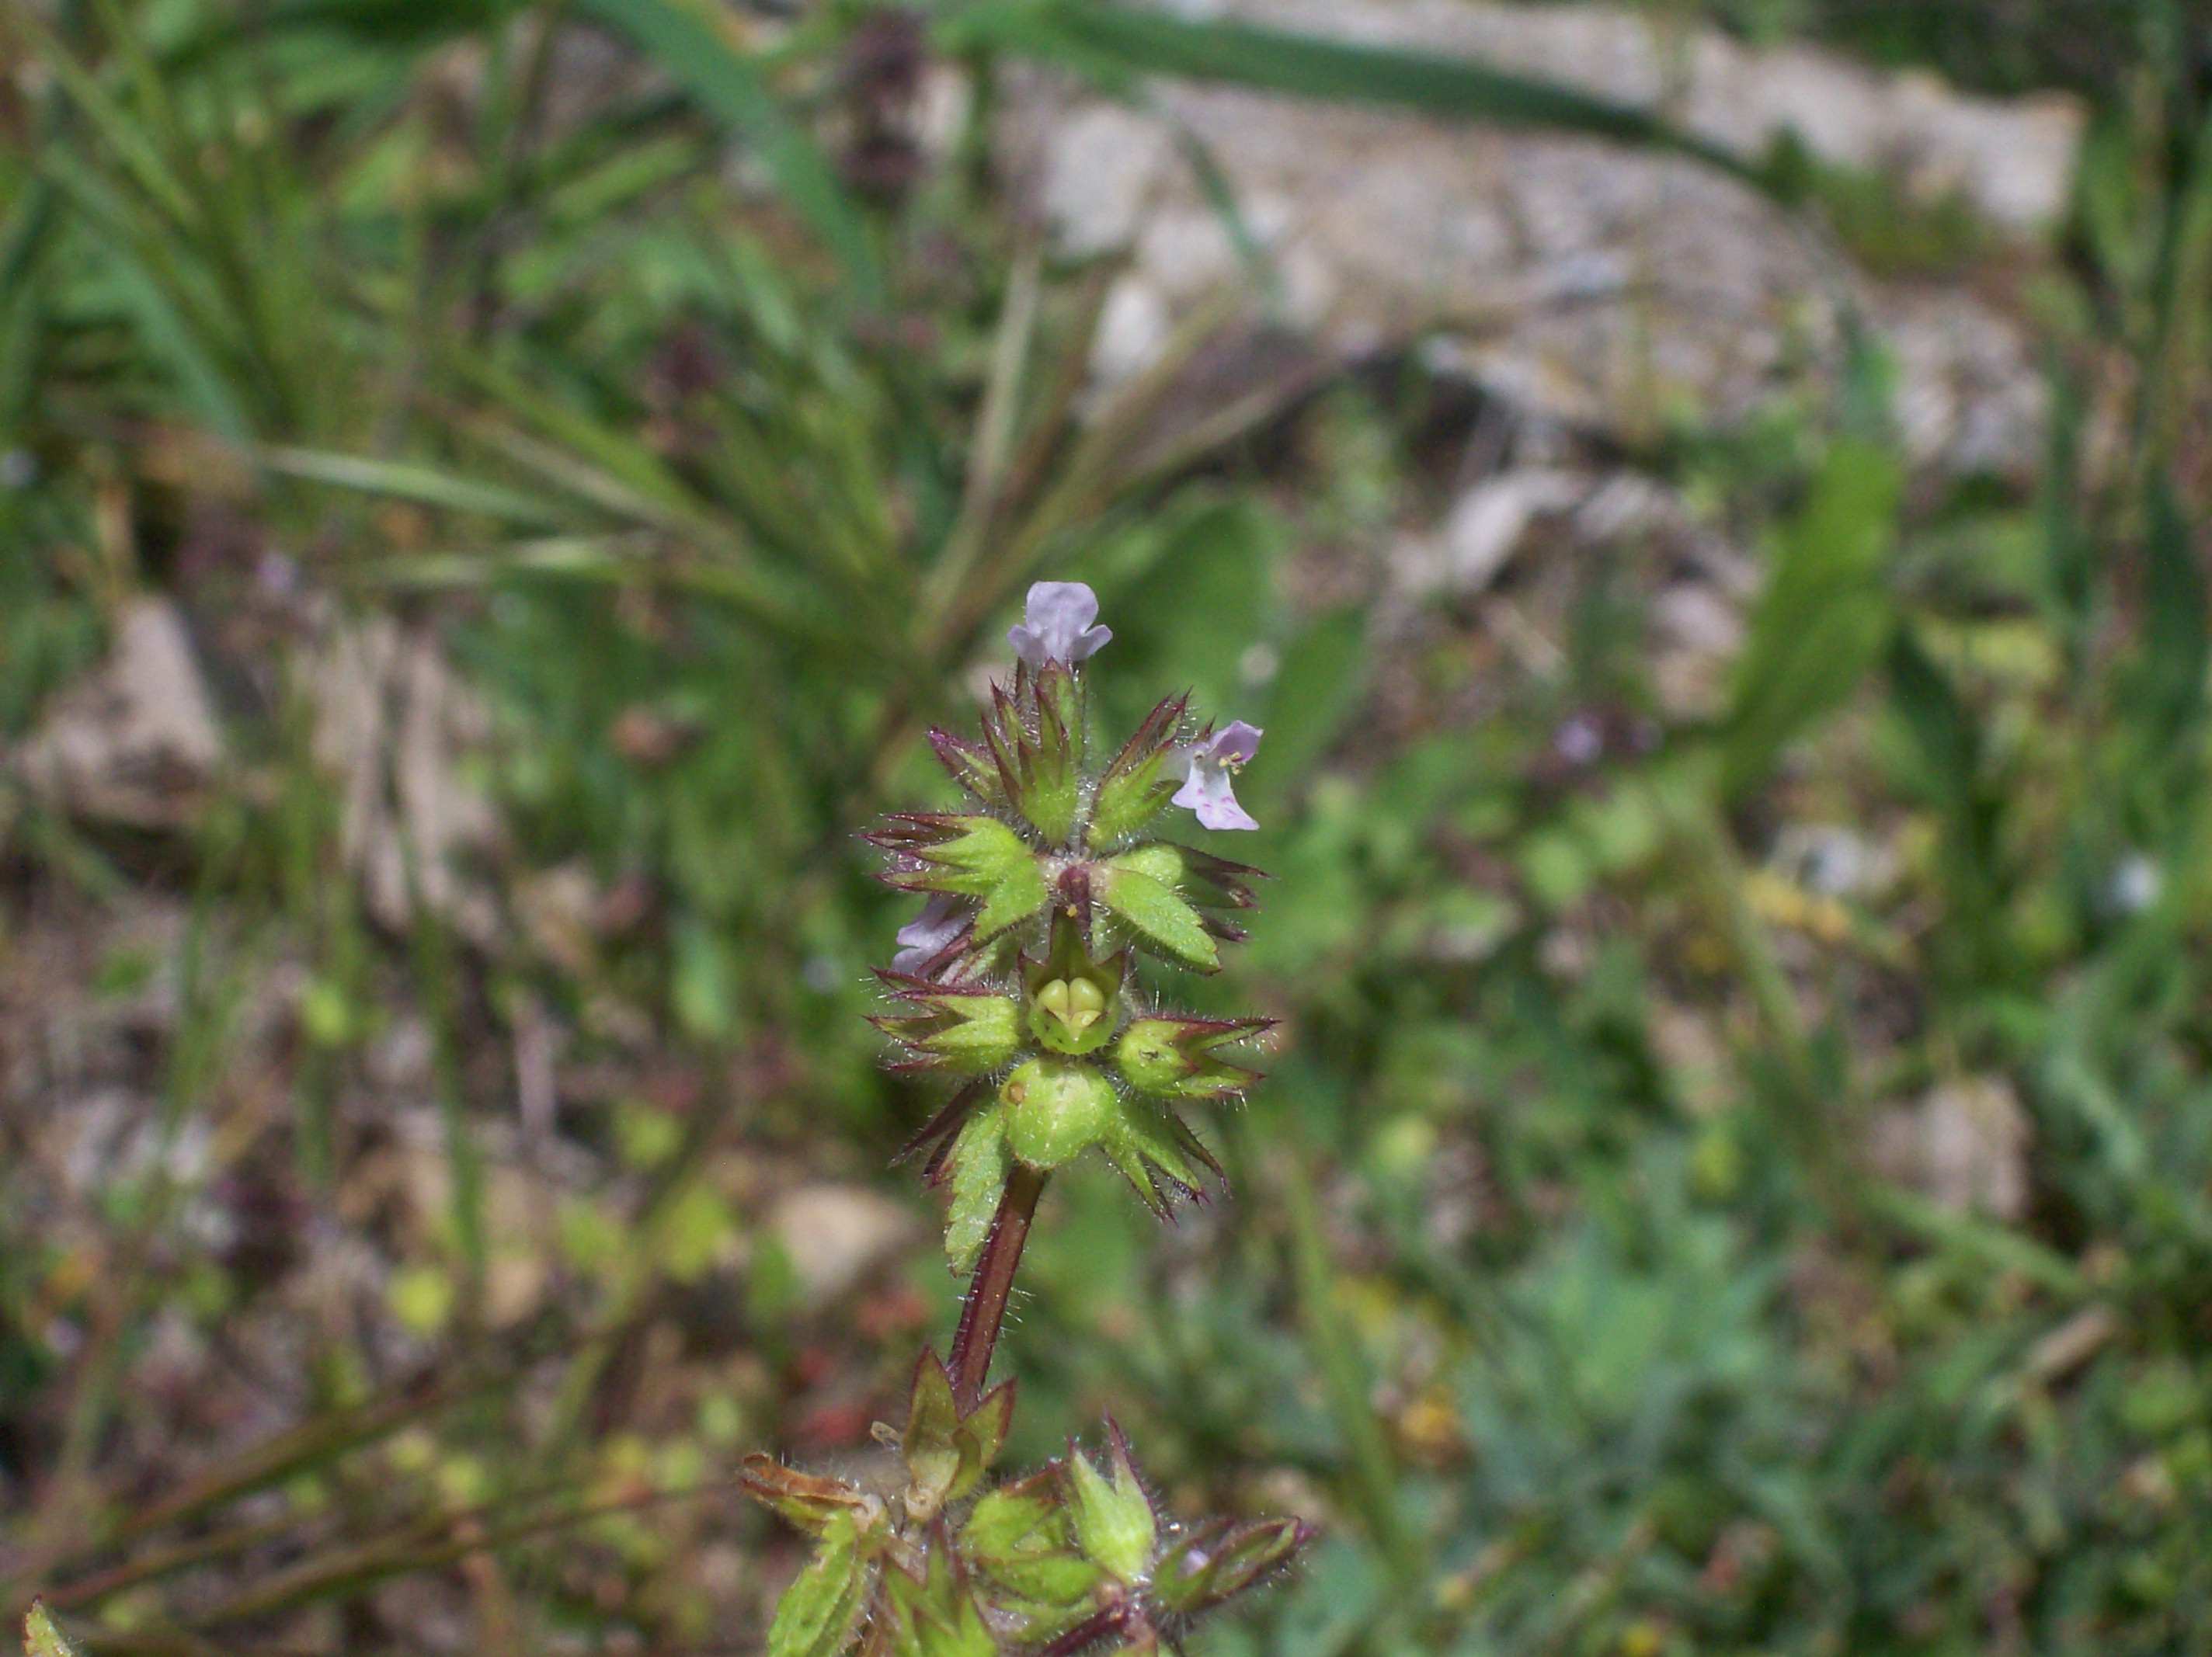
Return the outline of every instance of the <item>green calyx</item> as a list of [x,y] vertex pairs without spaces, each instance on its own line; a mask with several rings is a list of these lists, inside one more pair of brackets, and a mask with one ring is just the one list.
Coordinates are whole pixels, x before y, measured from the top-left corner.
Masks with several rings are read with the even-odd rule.
[[1056,1168],[1109,1137],[1119,1114],[1119,1100],[1110,1083],[1097,1068],[1080,1060],[1049,1055],[1030,1059],[1016,1066],[1000,1088],[1000,1098],[1006,1109],[1007,1143],[1013,1155],[1024,1163],[1041,1171]]
[[1160,957],[1200,973],[1211,973],[1219,967],[1219,950],[1197,908],[1177,889],[1184,871],[1182,856],[1174,847],[1158,844],[1131,850],[1096,866],[1091,874],[1091,889],[1101,902],[1145,949]]
[[974,1593],[954,1567],[950,1546],[933,1546],[919,1575],[896,1563],[884,1570],[872,1650],[881,1650],[891,1657],[995,1657],[1001,1648],[984,1620]]
[[961,1549],[980,1587],[1032,1642],[1072,1627],[1094,1608],[1102,1569],[1081,1551],[1075,1535],[1060,1468],[1055,1465],[1028,1478],[988,1490],[976,1501],[960,1533]]
[[1039,669],[1018,665],[1011,689],[994,683],[982,720],[981,741],[966,740],[939,729],[929,738],[939,761],[963,788],[989,808],[1015,815],[1050,847],[1066,847],[1073,838],[1082,814],[1085,758],[1085,711],[1081,682],[1065,664],[1049,663]]
[[1097,1051],[1111,1041],[1121,1023],[1121,992],[1127,969],[1126,956],[1115,954],[1103,960],[1091,958],[1075,921],[1063,912],[1054,919],[1050,950],[1042,962],[1022,962],[1023,987],[1027,998],[1029,1030],[1038,1044],[1051,1053],[1077,1057]]
[[1147,1578],[1158,1539],[1158,1522],[1125,1447],[1117,1438],[1104,1472],[1079,1451],[1067,1462],[1067,1487],[1074,1529],[1082,1553],[1110,1575],[1127,1583]]
[[1122,1033],[1114,1049],[1113,1062],[1120,1076],[1135,1090],[1158,1099],[1183,1102],[1214,1101],[1237,1095],[1255,1080],[1255,1072],[1220,1051],[1267,1030],[1271,1021],[1257,1018],[1217,1020],[1158,1017],[1133,1021]]
[[1176,784],[1166,775],[1165,762],[1188,713],[1188,697],[1166,699],[1155,707],[1103,774],[1092,805],[1089,841],[1094,850],[1105,848],[1144,832],[1167,806]]
[[25,1649],[28,1657],[80,1657],[81,1648],[59,1629],[42,1603],[33,1599],[25,1620]]

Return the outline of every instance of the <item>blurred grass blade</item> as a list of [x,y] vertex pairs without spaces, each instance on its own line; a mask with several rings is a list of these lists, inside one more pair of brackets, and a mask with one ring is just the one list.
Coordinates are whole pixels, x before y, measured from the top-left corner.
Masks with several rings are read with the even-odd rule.
[[315,1554],[246,1587],[195,1615],[194,1628],[210,1630],[279,1612],[295,1606],[340,1599],[396,1577],[438,1570],[471,1557],[488,1556],[540,1539],[584,1529],[599,1520],[697,1499],[704,1493],[697,1488],[675,1488],[580,1502],[562,1498],[544,1511],[525,1511],[510,1519],[489,1509],[447,1514],[430,1513],[402,1522],[374,1539]]
[[960,510],[929,579],[928,601],[934,612],[952,602],[987,548],[988,531],[1003,502],[1005,478],[1013,454],[1023,391],[1036,330],[1041,292],[1041,258],[1032,248],[1016,263],[991,354],[990,367]]
[[2021,959],[2005,940],[2005,918],[2001,898],[2007,879],[2002,805],[1984,782],[1985,741],[1971,708],[1944,668],[1928,653],[1910,625],[1900,625],[1892,639],[1887,664],[1892,705],[1899,716],[1917,760],[1921,787],[1938,809],[1942,826],[1942,875],[1950,924],[1932,941],[1939,950],[1954,944],[1977,952],[1971,962],[1972,980],[1994,987],[2005,982]]
[[1893,1186],[1874,1182],[1866,1190],[1866,1207],[1883,1219],[1935,1247],[1980,1261],[1995,1270],[2015,1274],[2027,1283],[2069,1302],[2082,1298],[2088,1286],[2081,1271],[2065,1257],[2033,1239],[1970,1213],[1954,1212],[1917,1193]]
[[2171,488],[2160,483],[2149,490],[2144,594],[2145,625],[2142,694],[2139,709],[2151,754],[2178,747],[2199,721],[2204,709],[2208,660],[2212,659],[2212,622],[2209,622],[2204,570],[2193,549],[2190,528]]
[[272,470],[293,477],[436,507],[473,513],[531,527],[552,528],[561,524],[563,515],[545,498],[464,477],[430,466],[290,447],[259,449],[258,458]]
[[21,21],[42,51],[41,64],[142,191],[180,232],[191,232],[199,219],[191,192],[177,177],[169,161],[134,114],[116,100],[94,72],[77,59],[56,33],[41,22],[35,13],[25,13]]
[[1389,1569],[1407,1591],[1415,1592],[1431,1575],[1426,1548],[1403,1506],[1403,1474],[1371,1404],[1370,1381],[1342,1311],[1342,1292],[1329,1256],[1319,1203],[1302,1146],[1286,1146],[1276,1165],[1277,1191],[1289,1231],[1291,1274],[1297,1287],[1300,1318],[1334,1424],[1345,1441],[1348,1478],[1358,1508]]
[[1978,732],[1954,684],[1921,645],[1910,627],[1903,627],[1893,640],[1889,661],[1893,701],[1912,739],[1922,766],[1923,784],[1948,813],[1964,810],[1972,796],[1974,781],[1980,767],[1980,745]]
[[289,1513],[273,1519],[259,1519],[137,1552],[121,1563],[51,1589],[46,1597],[52,1604],[72,1611],[97,1605],[112,1595],[295,1539],[303,1522],[299,1515]]
[[1723,740],[1723,786],[1728,798],[1737,798],[1761,780],[1785,746],[1845,701],[1881,652],[1891,625],[1891,606],[1882,582],[1904,483],[1901,464],[1893,453],[1861,440],[1838,442],[1814,483],[1810,501],[1783,537],[1772,574],[1759,601],[1736,675],[1733,708]]
[[1255,800],[1276,801],[1310,780],[1309,773],[1328,751],[1358,706],[1368,677],[1369,659],[1365,613],[1348,604],[1317,616],[1285,641],[1270,689],[1266,724],[1270,743],[1268,770],[1253,774]]
[[472,434],[504,449],[510,458],[570,494],[623,516],[667,527],[696,527],[710,521],[696,495],[670,469],[665,459],[628,430],[573,408],[483,354],[457,346],[446,353],[446,364],[453,373],[500,405],[511,417],[532,428],[556,446],[530,446],[484,421],[470,421]]
[[2138,420],[2142,436],[2141,459],[2151,468],[2164,468],[2175,455],[2205,381],[2205,344],[2212,329],[2212,111],[2208,111],[2180,160],[2166,214],[2155,294],[2155,324],[2139,395]]
[[2042,556],[2039,597],[2064,654],[2069,677],[2077,683],[2086,660],[2097,590],[2098,549],[2083,507],[2083,439],[2085,412],[2081,385],[2055,355],[2045,378],[2051,387],[2051,410],[2039,507]]
[[156,1501],[139,1502],[103,1539],[116,1545],[189,1520],[387,1436],[455,1403],[515,1385],[520,1375],[513,1366],[485,1367],[442,1379],[420,1378],[397,1386],[356,1405],[315,1417],[209,1469]]
[[581,0],[580,9],[632,39],[708,112],[756,143],[782,193],[834,253],[856,296],[867,304],[882,300],[883,276],[866,224],[822,149],[792,120],[756,65],[732,46],[707,12],[675,0]]
[[1106,6],[1091,0],[994,0],[962,11],[943,26],[939,39],[956,52],[997,48],[1059,63],[1109,85],[1155,74],[1214,81],[1324,100],[1393,106],[1449,118],[1575,132],[1688,155],[1747,179],[1756,179],[1754,168],[1644,110],[1588,94],[1570,87],[1454,56],[1353,43],[1240,21],[1192,20],[1145,8]]

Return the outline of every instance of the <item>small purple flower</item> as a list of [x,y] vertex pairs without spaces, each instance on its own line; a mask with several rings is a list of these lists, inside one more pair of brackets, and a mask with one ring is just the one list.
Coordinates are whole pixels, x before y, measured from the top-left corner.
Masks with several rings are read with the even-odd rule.
[[1261,826],[1237,803],[1231,786],[1235,774],[1255,756],[1262,731],[1240,719],[1194,744],[1176,750],[1168,762],[1171,774],[1182,774],[1183,784],[1171,799],[1174,804],[1192,809],[1203,826],[1218,830],[1253,830]]
[[1009,629],[1009,641],[1017,656],[1033,668],[1041,668],[1049,660],[1072,665],[1085,660],[1111,640],[1111,629],[1095,623],[1099,606],[1095,594],[1086,584],[1070,582],[1040,582],[1031,586],[1027,597],[1024,622]]
[[920,975],[927,965],[950,946],[970,926],[972,906],[966,900],[948,894],[933,895],[916,919],[898,930],[895,939],[902,947],[890,961],[893,972]]

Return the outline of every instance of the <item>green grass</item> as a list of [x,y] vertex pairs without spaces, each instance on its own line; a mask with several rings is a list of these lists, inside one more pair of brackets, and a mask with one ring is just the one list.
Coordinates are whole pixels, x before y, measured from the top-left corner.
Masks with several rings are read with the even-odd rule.
[[[1039,250],[966,134],[902,197],[871,197],[840,170],[862,6],[822,6],[785,33],[670,3],[415,8],[344,0],[234,10],[216,0],[106,0],[0,18],[0,39],[37,62],[0,114],[0,738],[18,744],[98,660],[128,602],[157,594],[188,619],[225,719],[228,758],[184,828],[75,816],[0,771],[0,1599],[45,1599],[91,1653],[747,1648],[797,1553],[730,1488],[749,1449],[826,1463],[859,1452],[951,1306],[922,1198],[887,1162],[932,1102],[879,1069],[867,975],[901,918],[852,838],[882,808],[939,798],[921,734],[955,713],[1032,578],[1097,586],[1127,686],[1174,683],[1269,733],[1241,788],[1275,880],[1224,999],[1285,1020],[1273,1077],[1219,1138],[1237,1196],[1161,1231],[1113,1192],[1048,1197],[1013,1350],[1025,1460],[1114,1409],[1176,1505],[1322,1520],[1313,1562],[1206,1648],[1229,1654],[2185,1651],[2212,1622],[2212,776],[2208,776],[2204,283],[2212,166],[2202,89],[2146,47],[2104,89],[2064,252],[2033,299],[2055,418],[2033,487],[1907,477],[1870,348],[1843,395],[1733,434],[1687,428],[1652,464],[1759,555],[1761,588],[1709,719],[1671,707],[1649,617],[1671,571],[1643,546],[1512,574],[1497,598],[1382,628],[1391,547],[1448,502],[1450,398],[1409,365],[1152,446],[1208,319],[1103,407],[1079,396],[1104,280]],[[933,25],[986,77],[1040,55],[1113,86],[1147,67],[1672,144],[1668,133],[1486,70],[1054,5],[947,7]],[[352,779],[333,777],[315,713],[340,619],[434,647],[461,683],[459,758],[426,783],[395,737]],[[1991,1211],[1936,1202],[1875,1154],[1901,1106],[1998,1098],[2018,1113],[2021,1200]],[[815,1251],[774,1223],[781,1195],[830,1181],[907,1207],[915,1246],[833,1305],[807,1290]],[[1959,225],[1891,225],[1872,186],[1836,180],[1807,209],[1917,272],[1996,256]],[[570,110],[543,31],[587,17],[611,55],[670,65]],[[364,873],[352,784],[400,828],[398,907]],[[1840,826],[1881,872],[1831,888],[1792,847]],[[429,786],[490,807],[498,833],[447,841]],[[1777,21],[1871,39],[1880,17],[1819,8]],[[429,912],[434,872],[475,897]]]

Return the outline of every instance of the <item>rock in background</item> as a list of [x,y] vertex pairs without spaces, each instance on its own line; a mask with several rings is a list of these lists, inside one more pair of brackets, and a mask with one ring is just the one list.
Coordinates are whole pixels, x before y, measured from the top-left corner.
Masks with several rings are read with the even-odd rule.
[[31,787],[53,807],[66,813],[146,828],[177,828],[191,822],[224,756],[220,730],[182,617],[167,600],[149,597],[131,601],[116,617],[109,653],[100,665],[60,695],[15,761]]
[[[1899,423],[1915,463],[1957,473],[2026,474],[2039,453],[2042,394],[2027,332],[2007,313],[1961,286],[1875,281],[1790,211],[1698,162],[1579,137],[1463,124],[1179,82],[1151,83],[1142,109],[1073,94],[1064,79],[1037,75],[1011,99],[1002,147],[1066,252],[1129,257],[1108,305],[1095,368],[1107,382],[1128,378],[1157,360],[1179,319],[1225,285],[1258,287],[1188,155],[1209,156],[1273,267],[1273,310],[1333,359],[1358,358],[1425,335],[1433,358],[1529,416],[1632,446],[1679,418],[1729,425],[1780,393],[1833,374],[1854,311],[1888,342],[1897,369]],[[1820,162],[1881,174],[1901,203],[1962,205],[2002,237],[2033,238],[2064,210],[2083,117],[2064,97],[2002,101],[1960,96],[1925,75],[1886,76],[1814,48],[1751,49],[1716,33],[1672,28],[1613,8],[1455,3],[1454,0],[1231,0],[1191,9],[1358,42],[1468,57],[1650,108],[1733,155],[1759,159],[1788,130]]]

